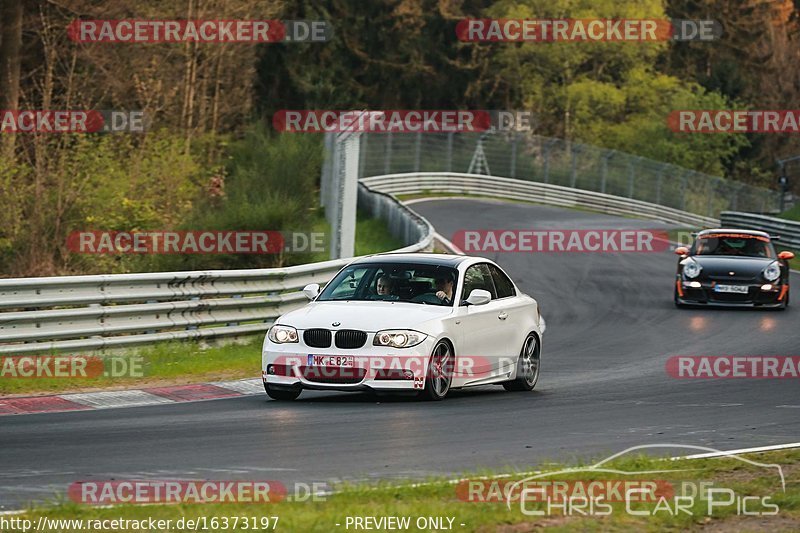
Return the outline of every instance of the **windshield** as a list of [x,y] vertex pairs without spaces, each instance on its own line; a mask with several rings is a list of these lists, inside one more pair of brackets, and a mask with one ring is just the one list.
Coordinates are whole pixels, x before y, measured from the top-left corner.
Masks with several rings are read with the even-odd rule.
[[774,249],[768,238],[756,235],[740,234],[725,234],[716,233],[699,236],[694,245],[694,255],[701,255],[736,256],[767,258],[774,258],[775,254]]
[[451,306],[457,278],[457,269],[443,266],[405,263],[370,263],[352,265],[340,272],[322,291],[316,301],[339,301],[344,300],[367,301],[397,301],[430,305]]

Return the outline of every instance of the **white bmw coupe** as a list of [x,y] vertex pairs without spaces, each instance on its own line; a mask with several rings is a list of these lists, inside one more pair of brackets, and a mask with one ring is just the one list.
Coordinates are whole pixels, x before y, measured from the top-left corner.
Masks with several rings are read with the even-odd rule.
[[321,291],[318,284],[309,284],[303,291],[312,301],[305,306],[281,316],[268,331],[262,348],[262,378],[267,394],[275,400],[295,400],[304,389],[418,394],[430,400],[442,400],[451,389],[499,383],[510,391],[531,391],[538,381],[545,323],[536,300],[522,293],[498,265],[485,258],[421,253],[417,254],[381,254],[359,259],[347,265]]

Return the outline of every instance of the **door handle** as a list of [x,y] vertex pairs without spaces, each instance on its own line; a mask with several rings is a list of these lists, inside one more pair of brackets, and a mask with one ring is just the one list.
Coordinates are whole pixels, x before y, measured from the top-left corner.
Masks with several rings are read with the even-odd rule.
[[502,320],[506,320],[508,316],[509,315],[505,312],[501,312],[498,316],[498,319]]

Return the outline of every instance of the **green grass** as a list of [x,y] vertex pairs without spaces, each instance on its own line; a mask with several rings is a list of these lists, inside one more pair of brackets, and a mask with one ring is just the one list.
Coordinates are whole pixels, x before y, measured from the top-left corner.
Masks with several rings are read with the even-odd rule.
[[794,221],[800,222],[800,203],[790,209],[785,211],[778,215],[781,218]]
[[159,385],[168,383],[176,384],[255,377],[260,376],[260,353],[263,336],[259,335],[243,339],[239,343],[220,346],[206,347],[196,341],[174,342],[158,344],[151,347],[127,350],[113,356],[123,359],[136,359],[141,361],[141,371],[136,376],[128,377],[46,378],[24,378],[6,377],[0,378],[0,395],[42,393],[57,393],[67,391],[95,389],[134,388]]
[[[364,211],[358,210],[356,220],[355,256],[360,256],[389,251],[401,248],[405,246],[401,240],[392,236],[383,220],[371,217]],[[292,264],[299,264],[326,261],[330,259],[330,244],[331,228],[324,216],[323,212],[320,208],[309,233],[324,233],[326,237],[324,251],[307,254],[295,254]]]
[[357,219],[356,229],[355,256],[367,255],[399,249],[405,246],[401,240],[394,237],[389,233],[384,222],[379,219],[369,218],[364,214],[359,212]]
[[[414,485],[380,484],[335,487],[335,494],[315,500],[292,501],[293,487],[287,487],[290,498],[285,501],[262,504],[210,504],[124,505],[107,508],[97,508],[62,499],[51,504],[30,508],[16,518],[32,520],[34,525],[41,515],[51,519],[179,519],[216,518],[221,521],[225,517],[278,517],[277,531],[346,531],[347,517],[412,517],[412,524],[419,517],[452,517],[454,531],[530,531],[545,527],[560,531],[681,531],[710,528],[728,531],[748,530],[797,531],[800,526],[800,489],[796,474],[800,458],[800,450],[749,455],[752,461],[782,465],[786,478],[786,492],[782,491],[779,478],[775,470],[754,466],[731,458],[673,461],[641,456],[624,456],[604,466],[630,472],[653,470],[671,470],[665,473],[632,476],[594,472],[562,474],[549,479],[563,481],[628,479],[663,480],[671,484],[676,494],[667,494],[665,502],[633,503],[633,509],[648,512],[648,516],[633,516],[626,512],[625,503],[612,503],[608,516],[581,516],[577,513],[565,514],[563,510],[553,509],[543,517],[523,514],[517,501],[509,509],[504,502],[468,502],[459,497],[454,483],[441,479]],[[709,516],[707,499],[696,498],[685,507],[686,511],[675,515],[666,510],[665,503],[674,509],[674,495],[681,495],[682,482],[711,482],[715,488],[732,489],[737,497],[757,497],[749,502],[749,511],[765,511],[764,502],[779,506],[776,516],[737,516],[736,505],[717,506]],[[465,478],[476,479],[480,476],[496,477],[499,472],[479,472]],[[527,508],[547,512],[544,503],[531,503]],[[526,476],[512,473],[501,481],[519,480]],[[565,468],[547,462],[550,473]],[[224,531],[222,527],[211,527],[208,531]],[[112,527],[106,531],[126,531]],[[419,531],[415,526],[408,531]],[[65,526],[62,531],[72,531]]]

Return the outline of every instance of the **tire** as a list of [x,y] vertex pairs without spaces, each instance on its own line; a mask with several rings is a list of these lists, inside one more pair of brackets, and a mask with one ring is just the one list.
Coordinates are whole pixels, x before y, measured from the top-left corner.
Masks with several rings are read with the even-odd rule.
[[782,311],[785,310],[789,307],[790,294],[790,291],[787,291],[785,299],[782,306],[781,306],[777,309]]
[[421,395],[423,399],[434,401],[440,401],[444,399],[449,391],[452,382],[455,354],[447,341],[442,340],[437,343],[433,350],[428,367],[428,375]]
[[264,387],[266,392],[268,396],[274,400],[283,401],[292,401],[296,399],[301,393],[302,389],[298,388],[292,389],[280,389],[268,386],[270,385],[264,382]]
[[679,298],[678,296],[677,289],[674,289],[674,303],[676,308],[682,309],[687,307],[686,305],[679,302]]
[[535,334],[530,333],[526,338],[523,344],[517,364],[516,379],[502,384],[507,391],[532,391],[535,387],[538,380],[540,368],[540,352]]

